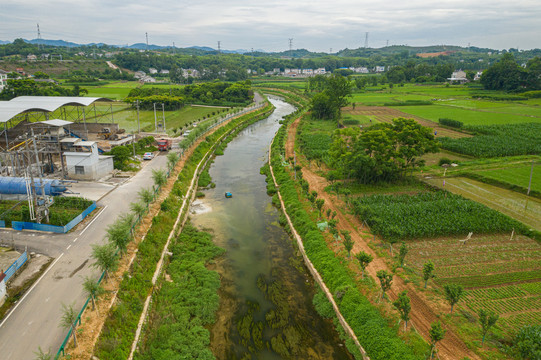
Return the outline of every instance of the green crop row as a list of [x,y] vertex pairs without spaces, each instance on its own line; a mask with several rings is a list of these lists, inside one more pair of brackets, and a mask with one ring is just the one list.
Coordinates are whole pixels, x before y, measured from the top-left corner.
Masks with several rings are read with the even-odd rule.
[[541,309],[541,296],[534,296],[532,297],[527,297],[511,298],[495,300],[489,300],[472,302],[468,302],[468,306],[474,311],[477,312],[481,309],[487,309],[493,311],[498,314],[502,314],[521,311],[535,309]]
[[465,129],[474,133],[474,137],[454,138],[441,138],[439,139],[444,149],[451,151],[476,157],[497,157],[523,155],[530,155],[541,154],[541,123],[524,123],[520,124],[493,125],[481,126],[466,126]]
[[375,360],[384,359],[388,360],[399,359],[403,360],[420,358],[409,345],[405,344],[398,336],[396,330],[389,326],[388,322],[377,309],[359,291],[354,277],[349,271],[346,265],[341,263],[332,250],[329,249],[323,236],[304,208],[297,190],[297,185],[281,162],[284,155],[284,144],[286,136],[286,128],[282,126],[277,133],[272,145],[272,152],[271,163],[287,212],[291,218],[295,228],[303,240],[306,253],[320,274],[332,294],[341,294],[334,296],[342,314],[355,333],[360,343],[366,351],[371,359]]
[[171,205],[162,210],[152,221],[152,225],[145,238],[139,246],[137,257],[131,267],[128,276],[124,277],[117,295],[117,303],[111,310],[110,314],[105,323],[95,348],[94,352],[96,356],[103,359],[118,360],[127,358],[134,338],[139,318],[142,312],[145,299],[152,289],[151,279],[165,243],[180,209],[181,201],[180,196],[186,193],[198,163],[215,142],[225,133],[241,125],[258,121],[267,116],[273,107],[269,105],[254,113],[245,115],[233,120],[225,126],[218,129],[197,146],[192,155],[186,162],[170,195],[166,200]]
[[449,278],[441,278],[436,281],[443,285],[452,283],[455,284],[459,284],[466,288],[471,288],[500,285],[505,284],[522,281],[537,280],[541,279],[541,270],[531,270],[533,271],[514,272],[494,274],[486,275],[468,276]]
[[452,267],[448,266],[440,268],[436,271],[436,275],[440,277],[453,277],[464,276],[481,275],[489,273],[497,273],[521,271],[537,269],[541,269],[541,263],[540,259],[529,259],[527,260],[521,260],[513,262],[485,263],[477,262],[478,261],[468,263],[463,265],[453,266]]
[[413,195],[374,195],[357,198],[353,203],[355,214],[367,222],[373,232],[390,241],[394,240],[414,238],[423,238],[459,234],[465,235],[470,232],[479,233],[497,233],[515,230],[516,231],[525,233],[529,230],[521,223],[483,205],[454,194],[444,191],[436,191]]

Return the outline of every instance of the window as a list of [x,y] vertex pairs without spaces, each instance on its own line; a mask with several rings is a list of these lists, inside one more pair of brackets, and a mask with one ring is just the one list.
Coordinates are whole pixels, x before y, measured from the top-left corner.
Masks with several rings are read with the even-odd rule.
[[77,166],[76,164],[75,169],[75,174],[82,174],[86,173],[84,171],[84,166]]

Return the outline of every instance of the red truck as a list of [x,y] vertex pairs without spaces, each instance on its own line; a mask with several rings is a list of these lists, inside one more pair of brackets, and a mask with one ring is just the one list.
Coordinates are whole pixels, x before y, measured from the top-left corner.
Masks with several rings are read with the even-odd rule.
[[157,142],[159,151],[166,151],[171,150],[172,146],[172,141],[169,139],[158,139]]

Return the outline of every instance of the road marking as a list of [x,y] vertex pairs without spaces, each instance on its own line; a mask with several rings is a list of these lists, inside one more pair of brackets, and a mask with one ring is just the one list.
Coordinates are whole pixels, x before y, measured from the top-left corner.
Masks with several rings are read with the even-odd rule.
[[34,284],[23,297],[16,305],[13,309],[4,319],[0,325],[1,328],[4,324],[15,311],[19,306],[32,291],[39,283],[45,276],[54,266],[60,259],[64,254],[65,253],[61,253],[61,254],[48,268],[42,275]]
[[69,244],[71,245],[67,246],[66,250],[70,250],[68,249],[73,245]]
[[98,217],[103,213],[104,213],[105,209],[109,206],[107,204],[102,210],[83,230],[80,234],[81,235],[90,227],[95,220],[97,220]]
[[76,238],[72,241],[75,243],[78,239],[79,238]]

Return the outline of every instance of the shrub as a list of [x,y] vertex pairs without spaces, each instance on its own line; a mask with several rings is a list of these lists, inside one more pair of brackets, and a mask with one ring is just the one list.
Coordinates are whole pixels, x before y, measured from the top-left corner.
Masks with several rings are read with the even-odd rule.
[[456,120],[448,118],[439,118],[439,122],[442,126],[443,125],[455,128],[462,128],[463,126],[463,122]]

